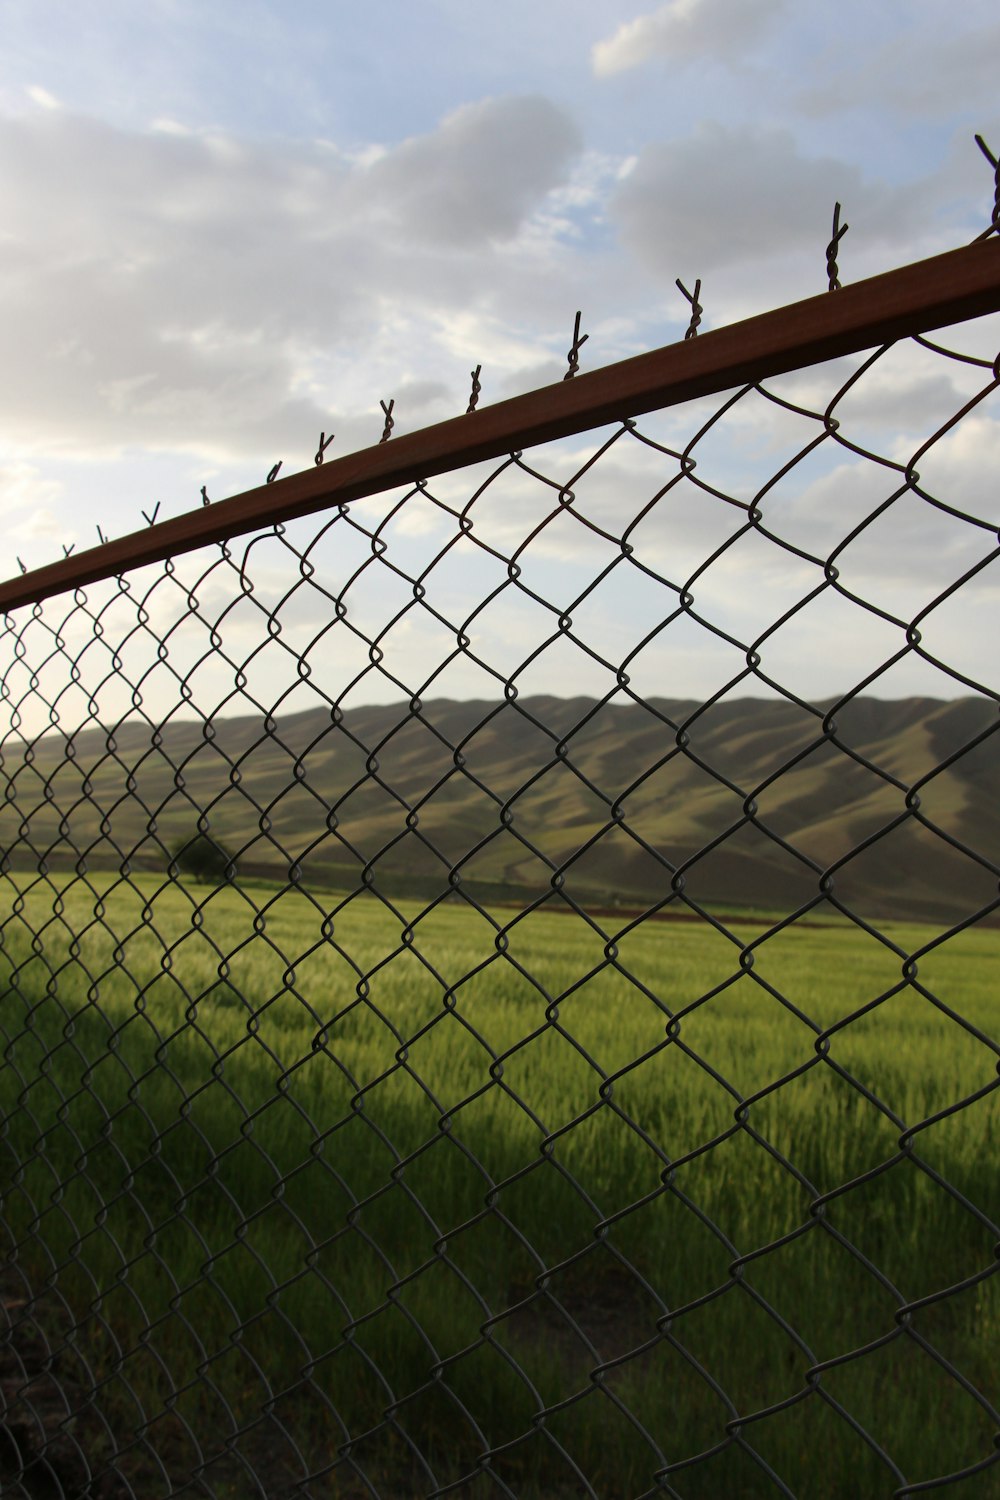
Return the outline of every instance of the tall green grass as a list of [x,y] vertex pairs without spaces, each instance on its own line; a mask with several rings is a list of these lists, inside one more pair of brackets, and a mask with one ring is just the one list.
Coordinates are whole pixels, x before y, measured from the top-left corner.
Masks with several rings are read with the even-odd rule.
[[[933,1357],[930,1346],[996,1401],[997,1280],[982,1280],[897,1322],[897,1310],[993,1267],[997,1201],[995,1093],[945,1113],[996,1081],[996,1051],[932,1001],[932,994],[981,1033],[996,1035],[998,932],[974,928],[935,946],[930,928],[891,926],[881,941],[836,918],[780,930],[650,921],[615,932],[551,910],[485,916],[454,902],[391,911],[370,891],[349,899],[250,885],[213,891],[139,879],[6,884],[0,1185],[7,1247],[36,1287],[55,1287],[71,1311],[99,1405],[120,1447],[150,1450],[176,1475],[203,1462],[224,1494],[226,1449],[280,1453],[288,1476],[331,1467],[310,1494],[362,1494],[360,1473],[389,1495],[419,1493],[475,1473],[485,1447],[502,1448],[491,1466],[519,1496],[645,1494],[662,1466],[719,1449],[669,1480],[683,1500],[780,1494],[767,1470],[808,1500],[891,1494],[898,1484],[946,1474],[990,1455],[992,1426],[981,1406]],[[807,1381],[806,1371],[869,1345],[874,1348]],[[461,1493],[497,1493],[486,1477]],[[899,1135],[931,1118],[902,1151]]]

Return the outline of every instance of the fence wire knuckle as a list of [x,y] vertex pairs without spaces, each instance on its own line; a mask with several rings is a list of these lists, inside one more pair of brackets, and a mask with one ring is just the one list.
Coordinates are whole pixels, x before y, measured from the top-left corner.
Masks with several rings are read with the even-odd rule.
[[575,316],[573,336],[570,349],[567,354],[568,368],[563,377],[564,380],[572,379],[579,370],[579,352],[583,344],[589,337],[588,333],[581,335],[580,330],[582,313],[578,311]]
[[[75,582],[5,603],[0,632],[0,1195],[0,1488],[12,1495],[341,1497],[841,1497],[996,1491],[1000,1398],[989,1340],[1000,1296],[993,1161],[1000,1060],[994,980],[1000,929],[1000,691],[995,670],[998,516],[990,466],[999,381],[986,323],[930,323],[849,357],[750,372],[690,406],[652,403],[540,440],[531,425],[601,377],[534,393],[515,442],[486,458],[474,445],[493,417],[456,418],[455,457],[365,493],[341,491],[305,517],[275,504],[261,528],[149,561],[156,533],[110,542],[104,575],[66,547]],[[404,450],[388,400],[373,463]],[[840,204],[827,251],[829,290],[839,289]],[[702,289],[678,284],[698,336]],[[313,468],[338,472],[321,432]],[[579,369],[579,312],[564,381]],[[480,365],[464,416],[478,411]]]
[[826,253],[828,281],[828,291],[834,291],[840,289],[839,271],[837,260],[840,241],[849,228],[848,223],[840,224],[841,203],[837,202],[834,208],[831,236]]
[[684,335],[685,339],[691,339],[697,336],[701,321],[701,315],[704,310],[699,300],[702,284],[700,278],[696,280],[693,292],[689,291],[678,277],[675,283],[689,304],[691,309],[688,327]]

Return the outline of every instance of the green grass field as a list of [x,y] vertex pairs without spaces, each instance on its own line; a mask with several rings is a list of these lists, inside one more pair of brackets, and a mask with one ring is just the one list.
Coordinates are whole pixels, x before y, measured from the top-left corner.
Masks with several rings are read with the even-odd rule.
[[[997,1279],[985,1279],[896,1321],[898,1308],[995,1268],[998,1127],[994,1092],[946,1112],[997,1082],[997,1035],[1000,932],[976,927],[939,944],[931,927],[889,925],[881,942],[831,914],[769,935],[765,918],[728,929],[672,920],[594,927],[571,914],[494,909],[494,922],[455,902],[391,911],[368,891],[349,899],[251,884],[216,891],[145,878],[51,883],[15,877],[4,894],[0,1178],[7,1252],[35,1288],[55,1288],[77,1326],[73,1340],[115,1444],[162,1466],[144,1493],[171,1495],[167,1478],[202,1462],[213,1494],[256,1494],[232,1454],[267,1455],[269,1498],[309,1468],[314,1496],[404,1495],[425,1493],[474,1473],[484,1447],[502,1448],[491,1471],[523,1497],[651,1495],[657,1469],[717,1449],[713,1457],[675,1472],[663,1493],[699,1500],[791,1494],[811,1500],[883,1495],[988,1458],[994,1427],[981,1405],[934,1357],[931,1348],[996,1404]],[[958,1492],[1000,1495],[996,1467]],[[505,1493],[484,1475],[453,1493]],[[872,1346],[806,1382],[809,1369]]]

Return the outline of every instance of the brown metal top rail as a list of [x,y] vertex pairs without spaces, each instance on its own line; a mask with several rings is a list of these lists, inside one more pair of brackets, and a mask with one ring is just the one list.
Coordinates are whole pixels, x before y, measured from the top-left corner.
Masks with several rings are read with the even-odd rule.
[[92,548],[0,584],[0,610],[6,611],[141,566],[389,489],[603,425],[1000,310],[1000,238],[990,238],[596,370],[350,454]]

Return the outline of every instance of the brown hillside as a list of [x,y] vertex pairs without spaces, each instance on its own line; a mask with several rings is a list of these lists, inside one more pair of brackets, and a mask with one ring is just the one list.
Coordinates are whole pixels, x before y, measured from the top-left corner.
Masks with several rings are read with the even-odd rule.
[[266,722],[260,716],[164,724],[127,721],[110,732],[89,728],[68,740],[50,732],[22,755],[2,758],[8,797],[0,813],[0,845],[9,868],[67,867],[66,836],[92,868],[168,868],[169,852],[194,833],[199,813],[247,871],[286,877],[291,867],[322,885],[355,887],[367,866],[377,886],[432,894],[457,882],[480,896],[539,894],[557,885],[592,902],[650,905],[681,889],[696,902],[785,909],[813,899],[829,871],[835,895],[861,914],[954,918],[995,900],[1000,848],[1000,762],[996,706],[984,700],[854,700],[840,710],[828,735],[821,714],[784,701],[741,699],[710,706],[660,700],[644,705],[535,697],[508,703],[431,701],[414,715],[407,704],[356,708],[337,718],[321,709]]

